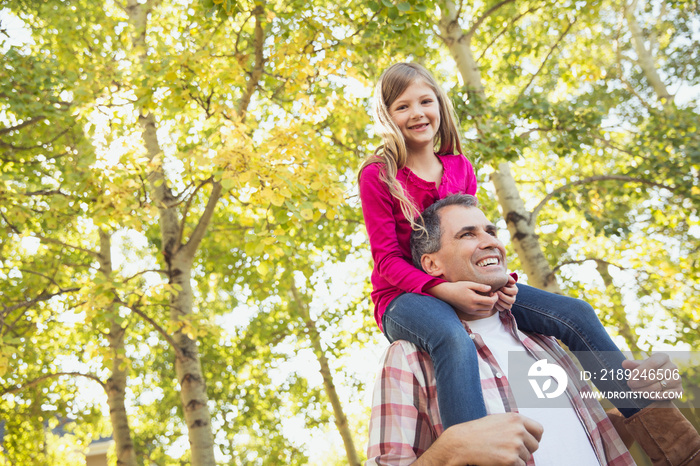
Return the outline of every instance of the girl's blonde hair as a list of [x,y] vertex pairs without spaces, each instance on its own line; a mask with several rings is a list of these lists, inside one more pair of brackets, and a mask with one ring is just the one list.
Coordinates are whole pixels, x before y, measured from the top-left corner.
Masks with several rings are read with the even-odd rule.
[[374,154],[366,159],[360,167],[358,178],[366,167],[374,163],[383,163],[382,178],[389,188],[391,195],[399,201],[403,215],[410,222],[413,229],[420,229],[415,220],[421,212],[396,178],[398,171],[406,166],[408,154],[404,139],[400,130],[390,117],[389,108],[398,97],[414,82],[421,81],[428,85],[436,95],[439,106],[440,123],[435,140],[436,154],[461,154],[462,150],[457,121],[451,101],[429,71],[420,65],[413,63],[397,63],[386,69],[382,74],[375,87],[373,103],[373,114],[376,132],[382,139],[382,144],[375,150]]

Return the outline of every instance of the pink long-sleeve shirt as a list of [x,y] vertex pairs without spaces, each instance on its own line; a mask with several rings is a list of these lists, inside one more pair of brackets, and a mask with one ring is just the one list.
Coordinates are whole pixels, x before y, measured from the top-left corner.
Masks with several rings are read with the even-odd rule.
[[[412,263],[410,248],[411,225],[402,212],[399,202],[391,194],[387,185],[380,179],[384,164],[376,163],[368,166],[362,171],[359,181],[359,188],[364,219],[368,234],[374,265],[371,277],[373,289],[371,296],[375,306],[374,315],[377,323],[382,329],[382,317],[389,303],[403,292],[426,294],[425,291],[445,281],[431,276],[416,268]],[[407,166],[397,172],[397,178],[410,198],[416,203],[420,212],[438,200],[457,193],[475,195],[477,187],[477,182],[473,167],[464,155],[436,155],[443,165],[443,174],[440,185],[420,179]]]

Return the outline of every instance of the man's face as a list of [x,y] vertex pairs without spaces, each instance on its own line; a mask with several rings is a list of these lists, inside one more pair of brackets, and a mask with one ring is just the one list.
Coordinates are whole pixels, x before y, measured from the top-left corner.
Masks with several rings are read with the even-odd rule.
[[496,236],[497,228],[487,220],[482,211],[476,207],[467,207],[454,205],[443,208],[439,212],[441,227],[441,249],[431,255],[443,277],[449,282],[462,281],[470,281],[490,285],[493,291],[501,288],[508,282],[507,263],[504,246]]

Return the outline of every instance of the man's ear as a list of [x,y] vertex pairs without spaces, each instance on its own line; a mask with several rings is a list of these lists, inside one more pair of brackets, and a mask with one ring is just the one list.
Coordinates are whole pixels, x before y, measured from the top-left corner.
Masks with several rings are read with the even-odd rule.
[[424,254],[421,258],[421,265],[424,271],[429,275],[435,277],[439,277],[443,275],[443,268],[441,262],[436,258],[434,254]]

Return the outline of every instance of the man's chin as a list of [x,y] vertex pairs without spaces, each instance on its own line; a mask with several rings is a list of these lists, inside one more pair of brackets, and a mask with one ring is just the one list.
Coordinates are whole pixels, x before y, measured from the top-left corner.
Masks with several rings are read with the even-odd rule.
[[491,286],[491,292],[493,292],[497,291],[502,288],[507,284],[509,280],[509,276],[505,273],[502,277],[494,278],[493,280],[489,280],[486,284]]

